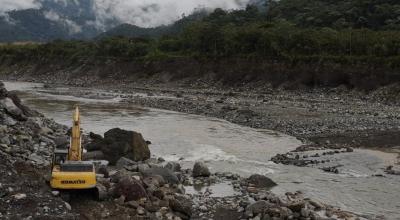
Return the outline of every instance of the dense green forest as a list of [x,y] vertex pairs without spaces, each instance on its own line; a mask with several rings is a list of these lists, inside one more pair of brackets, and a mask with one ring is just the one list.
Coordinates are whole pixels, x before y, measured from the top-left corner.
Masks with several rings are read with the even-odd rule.
[[400,1],[396,0],[280,0],[279,2],[273,1],[269,1],[271,4],[269,15],[275,19],[284,19],[302,27],[329,27],[337,29],[348,28],[368,28],[376,30],[400,30]]
[[122,36],[118,37],[99,38],[93,41],[56,41],[44,44],[13,45],[7,44],[0,46],[0,62],[14,62],[58,59],[76,62],[89,59],[149,60],[170,58],[189,57],[204,59],[217,59],[234,57],[269,60],[273,62],[283,61],[298,62],[327,62],[351,64],[367,63],[371,65],[384,65],[390,67],[400,67],[400,3],[395,0],[282,0],[280,1],[266,1],[266,9],[250,6],[243,10],[225,11],[218,9],[201,19],[193,21],[185,26],[181,32],[154,37],[131,38]]

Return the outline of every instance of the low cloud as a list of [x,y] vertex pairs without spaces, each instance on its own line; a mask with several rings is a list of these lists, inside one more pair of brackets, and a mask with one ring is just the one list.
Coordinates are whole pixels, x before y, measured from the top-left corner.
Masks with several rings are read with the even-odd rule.
[[55,12],[50,10],[51,11],[44,11],[43,13],[46,19],[56,22],[65,26],[68,30],[70,34],[76,34],[81,32],[82,31],[82,27],[77,24],[73,21],[65,17],[60,16],[59,14]]
[[38,1],[34,0],[0,0],[0,15],[5,15],[5,11],[6,12],[14,10],[18,10],[34,8],[40,8],[41,4]]
[[94,5],[94,12],[95,10],[98,25],[104,24],[110,20],[115,20],[121,23],[128,23],[144,27],[151,27],[170,24],[180,18],[184,14],[190,14],[196,8],[212,8],[234,9],[242,7],[250,0],[185,0],[181,1],[175,0],[95,0]]
[[[91,10],[82,13],[94,15],[88,22],[98,28],[103,30],[108,28],[112,25],[127,23],[143,27],[151,27],[170,24],[179,19],[183,14],[187,15],[191,13],[197,8],[204,8],[213,9],[217,8],[230,9],[237,9],[245,6],[251,0],[0,0],[0,15],[5,15],[5,11],[18,10],[32,8],[41,8],[41,5],[46,5],[48,1],[55,3],[62,7],[67,7],[71,5],[75,5],[77,13],[82,9],[81,5],[90,5],[89,9],[84,10]],[[81,28],[71,21],[70,15],[65,15],[59,10],[56,12],[48,8],[44,14],[47,19],[54,21],[61,21],[70,26],[72,32],[79,32]]]

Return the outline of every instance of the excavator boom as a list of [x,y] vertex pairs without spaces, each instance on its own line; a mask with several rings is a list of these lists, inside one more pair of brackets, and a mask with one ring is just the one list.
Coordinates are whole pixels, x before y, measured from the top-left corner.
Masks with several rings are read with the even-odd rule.
[[81,161],[82,159],[81,137],[80,124],[80,114],[78,106],[76,106],[75,109],[73,116],[73,123],[71,131],[71,142],[69,150],[68,159],[68,160],[73,161]]

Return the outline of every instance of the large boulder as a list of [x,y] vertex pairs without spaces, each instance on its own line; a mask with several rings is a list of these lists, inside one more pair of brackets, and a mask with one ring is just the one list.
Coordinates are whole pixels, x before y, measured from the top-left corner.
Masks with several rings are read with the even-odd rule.
[[90,132],[89,134],[90,142],[83,147],[89,151],[94,151],[101,150],[103,148],[104,144],[103,137],[101,135]]
[[210,172],[207,166],[202,162],[199,161],[195,163],[193,169],[193,177],[209,177],[211,173]]
[[24,114],[22,110],[17,107],[11,99],[7,97],[1,100],[0,99],[1,105],[4,109],[7,114],[13,118],[17,120],[22,121],[27,120],[27,118]]
[[125,177],[120,180],[114,187],[112,192],[114,197],[117,198],[124,196],[125,198],[125,202],[132,201],[132,200],[136,201],[148,197],[146,192],[144,188],[140,182],[134,179],[129,177]]
[[142,161],[146,160],[150,158],[150,151],[146,142],[143,138],[141,134],[133,131],[128,131],[117,128],[115,128],[108,131],[104,134],[104,138],[102,142],[102,147],[101,149],[104,154],[106,159],[113,165],[122,157],[128,158],[134,161]]
[[261,188],[271,188],[277,185],[274,181],[267,177],[263,175],[256,174],[252,174],[248,179],[248,183],[252,184],[256,187]]
[[[28,117],[39,116],[41,115],[36,111],[32,110],[28,107],[22,104],[21,100],[18,97],[16,93],[12,92],[8,92],[5,88],[4,84],[0,81],[0,111],[4,112],[3,111],[14,119],[20,121],[26,121]],[[9,119],[5,119],[4,115],[2,118],[3,121],[10,121]]]

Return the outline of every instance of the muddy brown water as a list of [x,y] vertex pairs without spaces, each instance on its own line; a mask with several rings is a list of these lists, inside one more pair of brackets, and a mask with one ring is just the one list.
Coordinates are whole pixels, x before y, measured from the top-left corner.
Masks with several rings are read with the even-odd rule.
[[[286,192],[300,190],[310,197],[325,203],[337,206],[349,211],[364,215],[369,218],[384,216],[388,219],[400,219],[400,176],[394,176],[378,177],[374,174],[382,174],[386,165],[395,163],[397,155],[378,151],[357,149],[354,153],[339,154],[332,158],[332,165],[339,164],[343,165],[340,174],[334,174],[326,173],[316,168],[303,168],[291,166],[278,165],[269,161],[271,157],[278,153],[284,153],[296,148],[302,143],[293,137],[269,130],[254,129],[237,125],[219,119],[143,107],[120,102],[121,94],[92,89],[60,87],[45,88],[40,84],[17,82],[5,82],[7,90],[16,90],[25,104],[41,112],[47,116],[62,124],[70,125],[73,105],[79,104],[82,112],[82,126],[86,132],[92,131],[101,134],[109,129],[117,127],[141,132],[145,138],[152,142],[151,151],[153,155],[162,157],[167,160],[180,161],[184,167],[191,167],[196,160],[202,160],[206,162],[213,172],[222,171],[228,171],[246,176],[256,173],[267,175],[280,184],[272,190],[281,196]],[[226,185],[218,185],[210,187],[216,196],[226,196],[235,192]],[[138,93],[133,95],[147,95]]]

